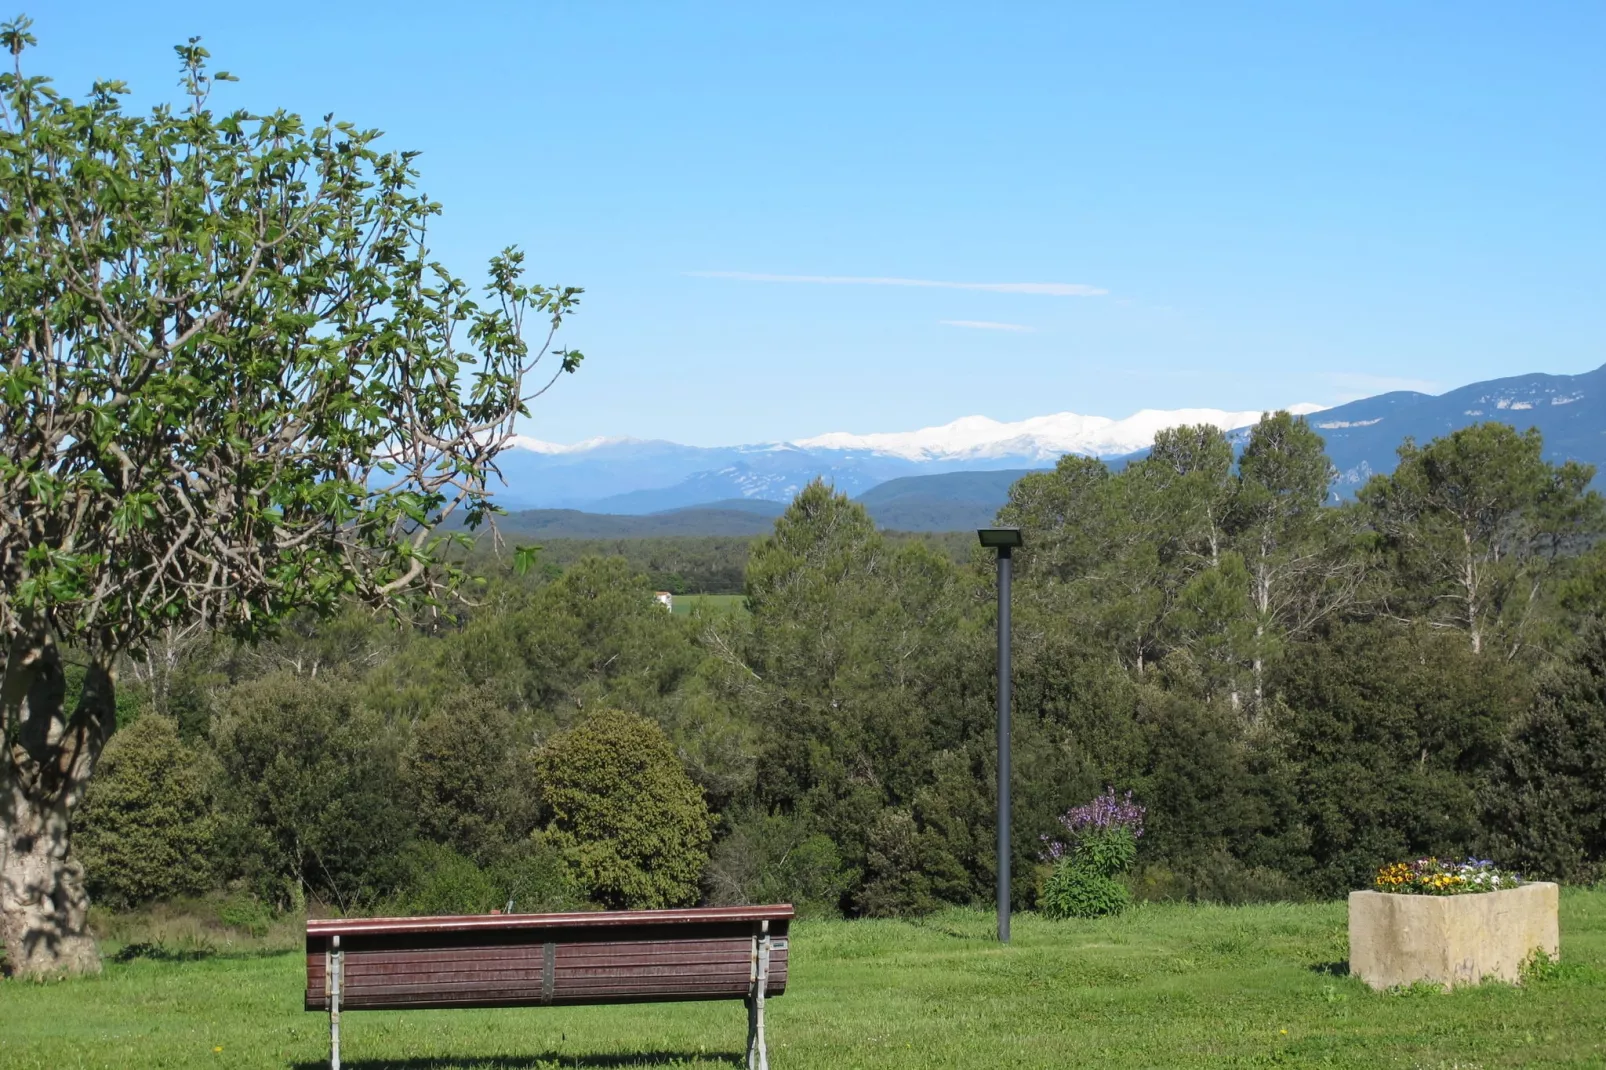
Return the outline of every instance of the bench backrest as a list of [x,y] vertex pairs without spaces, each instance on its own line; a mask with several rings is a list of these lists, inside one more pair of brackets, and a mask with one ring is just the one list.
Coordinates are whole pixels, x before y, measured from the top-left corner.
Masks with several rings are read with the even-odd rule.
[[780,995],[786,988],[791,905],[644,911],[308,921],[306,1010],[329,1010],[329,967],[337,940],[342,959],[341,1010],[586,1004],[747,998],[753,991],[757,948],[763,935],[770,937],[766,997]]

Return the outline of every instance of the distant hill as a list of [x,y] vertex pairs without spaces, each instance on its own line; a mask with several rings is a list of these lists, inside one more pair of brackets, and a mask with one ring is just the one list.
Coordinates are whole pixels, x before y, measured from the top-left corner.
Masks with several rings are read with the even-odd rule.
[[1007,499],[1010,486],[1021,477],[1039,469],[1010,469],[997,471],[961,472],[897,478],[880,484],[857,497],[879,526],[888,529],[928,532],[969,530],[990,525]]
[[[680,465],[719,465],[664,487],[632,490],[585,504],[588,511],[546,509],[514,514],[503,528],[551,538],[642,537],[676,535],[763,535],[806,480],[821,475],[840,491],[856,495],[882,529],[916,532],[962,531],[990,524],[1013,482],[1042,462],[1038,456],[1022,456],[1006,467],[1002,457],[917,462],[906,457],[815,447],[782,446],[697,449],[669,444],[617,442],[539,458],[551,468],[522,473],[538,483],[554,476],[566,493],[606,485],[605,472],[645,480],[667,479]],[[1421,443],[1482,420],[1500,420],[1523,430],[1533,425],[1544,434],[1548,460],[1574,459],[1597,466],[1596,486],[1606,486],[1606,367],[1577,375],[1530,374],[1476,383],[1437,396],[1408,391],[1386,393],[1313,413],[1306,418],[1321,435],[1338,472],[1334,496],[1350,497],[1375,473],[1393,471],[1398,446],[1408,435]],[[1113,469],[1146,455],[1144,450],[1105,458]],[[1240,426],[1227,434],[1241,448],[1250,430]],[[931,466],[963,464],[968,469],[931,472]],[[511,464],[527,463],[536,455],[523,451]],[[516,505],[516,494],[502,499]]]
[[[1351,402],[1305,417],[1324,440],[1327,453],[1338,472],[1333,488],[1334,498],[1350,498],[1375,474],[1392,472],[1397,463],[1397,450],[1407,436],[1422,444],[1464,427],[1487,421],[1503,422],[1523,431],[1535,426],[1543,434],[1546,459],[1556,463],[1571,459],[1596,466],[1596,489],[1606,488],[1606,368],[1575,375],[1532,374],[1479,382],[1438,395],[1401,390]],[[1249,437],[1249,427],[1229,432],[1228,437],[1240,450]],[[1145,449],[1107,462],[1114,469],[1148,454]]]
[[503,535],[518,538],[578,539],[667,537],[672,536],[755,536],[767,534],[773,529],[773,517],[747,510],[707,508],[688,508],[664,514],[641,516],[589,513],[576,510],[531,510],[511,512],[496,521]]
[[662,516],[671,516],[692,511],[728,511],[749,513],[772,518],[780,516],[788,506],[787,502],[773,501],[765,499],[736,498],[716,501],[694,506],[685,506],[649,515]]
[[1407,435],[1421,443],[1484,420],[1504,422],[1522,430],[1536,426],[1544,436],[1546,459],[1556,462],[1571,459],[1593,464],[1597,470],[1596,487],[1602,486],[1601,472],[1606,470],[1606,371],[1606,366],[1577,376],[1533,374],[1475,383],[1437,396],[1408,392],[1395,392],[1339,406],[1307,418],[1325,439],[1328,454],[1339,471],[1336,493],[1350,497],[1375,473],[1393,471],[1397,449]]

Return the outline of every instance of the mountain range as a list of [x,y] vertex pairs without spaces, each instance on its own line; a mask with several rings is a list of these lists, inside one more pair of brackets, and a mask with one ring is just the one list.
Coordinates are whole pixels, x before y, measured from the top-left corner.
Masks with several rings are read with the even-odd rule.
[[[520,437],[498,460],[507,486],[496,494],[504,509],[552,511],[550,534],[625,534],[624,528],[652,528],[656,534],[745,534],[762,526],[811,479],[820,477],[862,501],[881,526],[909,530],[955,530],[987,523],[1007,496],[1007,487],[1026,470],[1049,467],[1065,452],[1099,456],[1118,466],[1143,455],[1159,430],[1185,424],[1212,423],[1241,446],[1260,411],[1144,410],[1120,420],[1067,412],[1010,423],[974,416],[919,431],[863,434],[833,433],[797,441],[720,447],[696,447],[661,441],[602,439],[566,446]],[[1349,497],[1373,474],[1393,470],[1397,446],[1408,436],[1421,442],[1485,419],[1541,429],[1550,460],[1577,459],[1606,470],[1606,371],[1605,367],[1578,375],[1531,374],[1476,383],[1438,395],[1399,390],[1330,407],[1290,405],[1321,433],[1338,472],[1334,495]],[[625,516],[654,517],[650,523],[623,524]]]

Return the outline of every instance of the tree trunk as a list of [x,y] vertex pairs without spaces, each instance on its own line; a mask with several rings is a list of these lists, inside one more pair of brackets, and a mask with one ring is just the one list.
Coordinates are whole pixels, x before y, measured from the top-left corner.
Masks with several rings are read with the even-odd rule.
[[62,805],[43,807],[21,792],[13,791],[0,814],[6,841],[0,856],[0,925],[3,929],[7,974],[32,977],[98,972],[101,961],[87,929],[88,898],[84,886],[82,866],[70,854],[68,813]]
[[7,974],[34,977],[98,971],[100,962],[87,926],[88,902],[81,865],[71,856],[71,822],[98,756],[115,727],[114,677],[110,655],[94,657],[87,669],[82,691],[70,714],[66,708],[66,685],[60,653],[48,631],[37,627],[12,637],[0,677],[0,721],[5,727],[5,753],[0,758],[0,935],[4,941]]

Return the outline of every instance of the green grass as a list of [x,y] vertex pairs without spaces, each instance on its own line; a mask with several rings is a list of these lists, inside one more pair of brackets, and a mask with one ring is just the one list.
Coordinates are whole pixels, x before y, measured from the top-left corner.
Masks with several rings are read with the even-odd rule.
[[699,595],[674,595],[672,613],[679,614],[690,614],[695,606],[701,606],[712,612],[745,612],[745,595],[737,594],[703,594]]
[[[799,923],[793,930],[793,970],[788,994],[770,1003],[771,1057],[776,1070],[875,1067],[974,1068],[1319,1066],[1457,1068],[1606,1065],[1606,892],[1566,891],[1562,899],[1562,964],[1523,986],[1490,985],[1448,993],[1416,990],[1379,995],[1345,974],[1344,904],[1244,907],[1144,906],[1117,920],[1056,923],[1020,916],[1008,949],[991,941],[992,918],[981,911],[955,911],[916,923],[885,921]],[[10,982],[0,985],[0,1066],[8,1068],[141,1067],[312,1067],[326,1064],[327,1018],[299,1010],[304,963],[298,953],[235,951],[184,961],[111,962],[99,978],[39,985]],[[737,1066],[746,1022],[740,1003],[351,1014],[343,1021],[347,1067],[416,1070]]]

